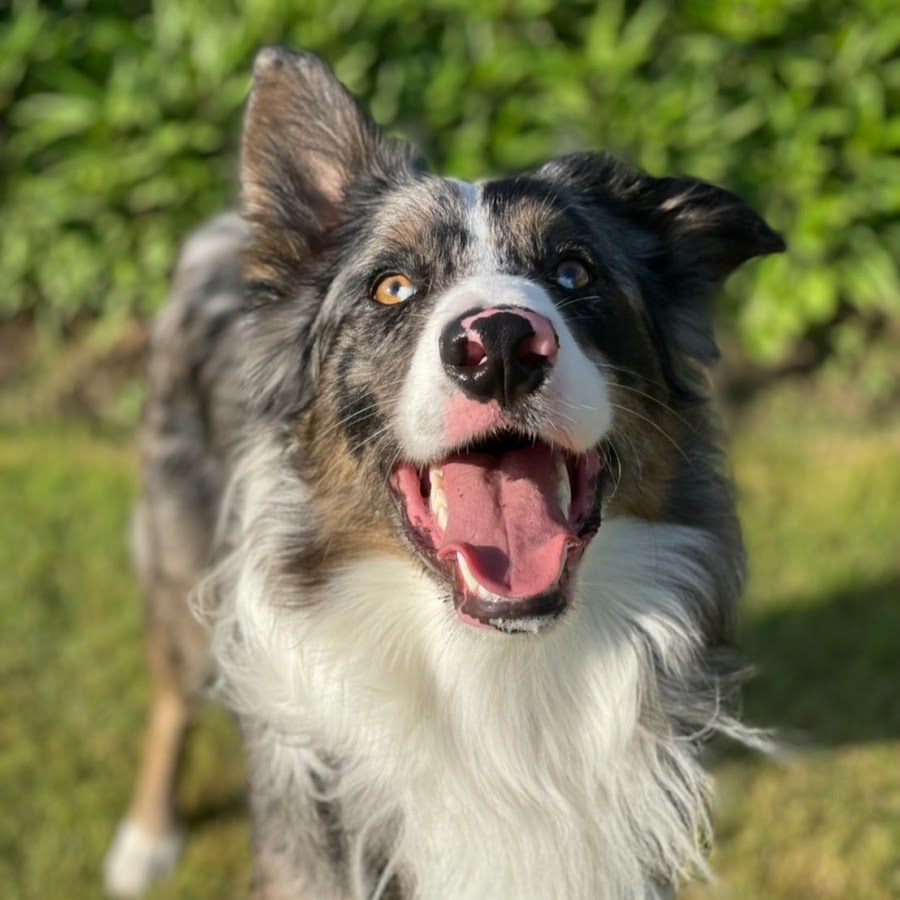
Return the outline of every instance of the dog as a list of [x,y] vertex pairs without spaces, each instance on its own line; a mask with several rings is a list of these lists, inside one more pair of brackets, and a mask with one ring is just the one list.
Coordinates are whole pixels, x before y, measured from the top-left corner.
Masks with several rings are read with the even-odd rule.
[[188,241],[152,338],[148,398],[140,435],[143,489],[133,522],[134,561],[147,606],[149,656],[157,687],[134,801],[106,858],[106,885],[113,896],[136,896],[173,866],[180,843],[172,805],[179,757],[196,706],[213,682],[238,719],[247,752],[254,840],[253,892],[261,900],[405,898],[424,900],[606,900],[671,897],[690,873],[703,872],[710,838],[709,781],[699,753],[711,734],[753,735],[724,711],[735,673],[726,658],[746,561],[707,374],[717,356],[709,304],[726,277],[748,259],[785,250],[784,240],[733,193],[691,178],[655,178],[606,154],[570,153],[520,175],[471,183],[432,175],[413,147],[384,135],[327,67],[312,55],[269,47],[257,55],[241,142],[241,212],[216,219]]

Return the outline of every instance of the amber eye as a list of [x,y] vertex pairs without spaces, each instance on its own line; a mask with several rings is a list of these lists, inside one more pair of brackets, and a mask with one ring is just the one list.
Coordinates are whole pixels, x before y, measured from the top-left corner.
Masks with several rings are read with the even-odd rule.
[[375,287],[372,298],[382,305],[392,305],[404,303],[412,298],[417,292],[417,288],[408,277],[402,274],[392,274],[381,279]]
[[573,259],[566,259],[558,264],[555,271],[554,276],[555,281],[562,287],[567,290],[572,290],[584,287],[590,282],[590,276],[587,270],[583,264],[577,260]]

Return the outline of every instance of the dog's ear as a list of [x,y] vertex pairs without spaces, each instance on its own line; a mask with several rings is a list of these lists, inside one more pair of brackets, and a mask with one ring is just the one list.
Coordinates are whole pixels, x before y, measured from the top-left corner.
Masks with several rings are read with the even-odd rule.
[[260,51],[254,62],[252,87],[245,116],[241,160],[242,216],[249,222],[257,240],[264,237],[270,262],[301,264],[321,250],[344,215],[348,191],[365,178],[374,186],[387,185],[408,173],[415,163],[411,149],[388,138],[374,123],[326,65],[315,56],[271,46]]
[[784,239],[736,195],[720,187],[691,178],[656,178],[607,154],[578,153],[552,160],[540,172],[541,176],[563,183],[592,205],[596,205],[632,227],[622,245],[634,261],[650,311],[665,341],[705,365],[714,363],[719,354],[713,336],[709,303],[713,294],[736,268],[751,258],[786,250]]

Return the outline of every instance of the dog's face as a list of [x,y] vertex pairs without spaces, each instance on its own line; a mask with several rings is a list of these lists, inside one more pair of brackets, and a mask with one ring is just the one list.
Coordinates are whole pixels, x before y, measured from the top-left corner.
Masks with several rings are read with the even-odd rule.
[[310,487],[318,537],[297,554],[296,578],[315,583],[349,555],[399,555],[416,560],[466,624],[506,632],[537,631],[563,614],[577,591],[580,560],[604,521],[617,516],[678,521],[678,484],[685,409],[700,402],[696,373],[715,356],[705,303],[723,279],[746,258],[783,249],[782,240],[732,194],[690,179],[655,179],[607,157],[581,154],[556,159],[531,174],[470,184],[430,175],[409,149],[384,137],[322,64],[308,56],[269,49],[257,59],[243,146],[243,213],[253,228],[246,273],[257,304],[248,344],[250,382],[257,404],[291,427],[297,445],[296,464]]

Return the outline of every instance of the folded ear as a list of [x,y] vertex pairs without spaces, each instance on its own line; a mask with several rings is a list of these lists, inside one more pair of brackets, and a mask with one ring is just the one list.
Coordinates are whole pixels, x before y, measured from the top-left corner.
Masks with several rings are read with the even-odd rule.
[[562,182],[582,196],[589,205],[595,205],[634,227],[633,238],[622,243],[634,260],[651,313],[664,340],[707,366],[716,360],[718,353],[713,336],[709,300],[735,268],[754,257],[785,251],[784,239],[732,192],[693,178],[657,178],[605,154],[579,153],[553,160],[542,169],[540,175]]
[[259,260],[302,262],[320,250],[346,213],[345,206],[351,189],[367,178],[374,189],[392,183],[414,168],[413,150],[386,137],[324,63],[309,53],[296,53],[276,46],[260,50],[254,62],[253,83],[244,120],[241,163],[242,215],[250,224],[256,240],[265,242]]

